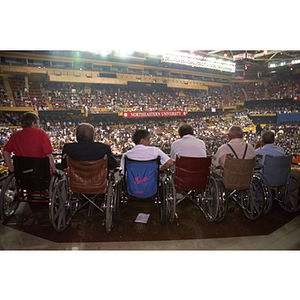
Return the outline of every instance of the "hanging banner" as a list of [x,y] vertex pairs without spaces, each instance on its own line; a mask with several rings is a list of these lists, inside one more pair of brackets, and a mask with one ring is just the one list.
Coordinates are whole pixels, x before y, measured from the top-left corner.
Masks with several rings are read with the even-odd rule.
[[123,112],[123,118],[138,118],[157,117],[177,117],[186,116],[188,112],[184,111],[132,111],[130,112]]

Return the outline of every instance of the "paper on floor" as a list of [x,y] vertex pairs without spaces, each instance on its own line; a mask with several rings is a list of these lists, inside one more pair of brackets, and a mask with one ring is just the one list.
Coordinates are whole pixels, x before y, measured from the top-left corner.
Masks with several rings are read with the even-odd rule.
[[135,221],[135,222],[142,223],[147,223],[147,222],[149,218],[150,214],[139,213]]

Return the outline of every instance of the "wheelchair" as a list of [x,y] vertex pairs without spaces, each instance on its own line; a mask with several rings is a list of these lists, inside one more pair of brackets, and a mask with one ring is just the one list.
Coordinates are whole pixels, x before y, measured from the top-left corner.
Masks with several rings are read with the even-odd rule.
[[57,180],[57,176],[54,173],[51,177],[49,159],[48,157],[40,158],[31,157],[13,156],[14,172],[8,175],[1,188],[0,201],[0,210],[1,216],[5,221],[15,214],[20,203],[23,202],[28,202],[49,203],[49,196],[52,193],[54,184]]
[[[113,205],[114,185],[114,172],[108,172],[108,158],[106,154],[103,159],[92,161],[76,161],[67,156],[66,159],[67,163],[67,167],[66,171],[57,182],[53,189],[53,193],[49,200],[49,215],[50,221],[54,229],[58,232],[62,232],[66,229],[72,218],[78,211],[89,204],[88,211],[88,218],[91,218],[93,213],[93,208],[95,207],[104,214],[104,223],[108,234],[112,231],[113,225],[113,213],[114,209]],[[99,199],[101,202],[100,206],[95,201]]]
[[293,162],[293,158],[294,154],[283,156],[278,156],[266,155],[265,160],[263,165],[258,165],[256,169],[255,175],[262,183],[265,192],[266,198],[265,196],[266,201],[264,213],[265,214],[269,213],[271,209],[273,204],[273,200],[276,200],[283,209],[288,212],[296,212],[300,210],[300,168],[295,168],[291,169]]
[[250,159],[240,159],[234,158],[230,153],[226,157],[224,168],[220,168],[222,174],[220,178],[215,172],[214,176],[219,177],[223,184],[224,190],[227,199],[231,204],[234,211],[236,205],[240,206],[245,216],[250,220],[258,220],[264,213],[266,195],[263,183],[258,177],[254,175],[254,171],[256,163],[256,158]]
[[208,222],[221,222],[226,219],[228,210],[228,204],[224,188],[221,180],[211,175],[211,156],[198,158],[194,157],[186,157],[176,154],[175,168],[173,176],[174,184],[174,195],[180,193],[184,196],[174,202],[176,206],[185,199],[188,199],[194,203],[197,209],[201,210],[204,214]]
[[166,172],[160,174],[159,168],[160,162],[160,156],[152,160],[142,161],[130,159],[125,155],[124,173],[122,174],[119,170],[119,178],[116,182],[115,187],[114,203],[113,207],[114,207],[113,219],[116,224],[119,224],[120,220],[121,211],[127,204],[130,199],[137,198],[154,201],[154,206],[159,208],[159,220],[162,227],[168,222],[172,222],[175,217],[175,201],[172,176],[170,170],[166,170]]

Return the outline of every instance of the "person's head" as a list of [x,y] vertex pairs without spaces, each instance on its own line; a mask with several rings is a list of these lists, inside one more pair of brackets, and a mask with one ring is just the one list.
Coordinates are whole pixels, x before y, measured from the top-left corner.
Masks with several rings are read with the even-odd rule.
[[267,130],[263,132],[262,136],[262,140],[264,144],[273,144],[275,140],[275,135],[273,131]]
[[242,138],[243,136],[243,130],[241,126],[237,125],[232,125],[234,126],[231,126],[229,130],[228,135],[229,140],[236,138]]
[[31,127],[38,128],[39,126],[39,119],[38,115],[32,112],[26,112],[21,116],[21,120],[20,118],[22,128]]
[[144,129],[136,129],[132,137],[133,142],[137,145],[140,144],[142,144],[148,146],[150,143],[150,134],[148,130]]
[[193,135],[193,129],[191,125],[184,123],[180,124],[180,125],[178,129],[178,133],[181,138],[184,136],[190,134],[188,135]]
[[94,126],[88,123],[82,123],[77,127],[76,134],[76,138],[78,142],[83,141],[93,141],[94,139]]

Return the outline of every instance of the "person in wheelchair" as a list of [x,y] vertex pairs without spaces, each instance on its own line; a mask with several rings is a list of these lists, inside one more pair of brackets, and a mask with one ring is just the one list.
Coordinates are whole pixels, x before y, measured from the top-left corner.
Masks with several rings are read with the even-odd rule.
[[254,148],[249,144],[244,141],[243,136],[243,131],[241,126],[237,125],[234,125],[230,127],[228,134],[229,143],[224,145],[220,146],[216,153],[213,157],[212,164],[214,167],[214,172],[220,175],[221,173],[218,168],[223,168],[225,164],[225,161],[227,154],[232,154],[235,158],[242,159],[251,159],[257,156]]
[[145,129],[136,129],[132,137],[133,142],[135,143],[135,147],[123,154],[121,158],[121,164],[122,172],[124,172],[125,160],[125,155],[130,159],[142,161],[151,160],[156,158],[160,155],[160,161],[161,165],[160,167],[160,171],[164,171],[173,165],[173,161],[163,151],[156,147],[150,145],[150,132]]
[[265,157],[268,154],[274,156],[284,156],[285,154],[285,150],[281,147],[274,144],[275,139],[275,135],[273,131],[267,130],[263,132],[262,136],[262,140],[261,140],[256,143],[255,150],[258,155],[258,157],[257,161],[259,165],[264,165]]
[[32,112],[27,112],[22,115],[20,120],[21,122],[22,130],[17,131],[12,134],[9,140],[3,149],[3,156],[6,164],[10,172],[14,172],[14,167],[11,161],[11,153],[13,153],[17,156],[28,157],[34,157],[38,158],[49,157],[49,163],[52,170],[52,174],[56,172],[56,168],[54,160],[52,155],[53,149],[49,138],[45,131],[39,128],[39,116]]
[[192,135],[194,134],[192,126],[188,124],[183,123],[179,126],[178,131],[178,133],[180,137],[180,139],[172,143],[171,148],[171,158],[174,162],[176,159],[176,154],[177,154],[188,157],[205,157],[207,156],[205,143],[201,140]]
[[64,145],[62,155],[62,164],[63,168],[67,168],[66,157],[67,155],[72,159],[78,161],[95,161],[103,158],[107,153],[108,161],[108,165],[109,169],[113,169],[119,166],[119,163],[113,155],[110,146],[106,144],[99,142],[94,142],[94,126],[88,123],[80,123],[76,130],[76,135],[77,143],[68,143]]

